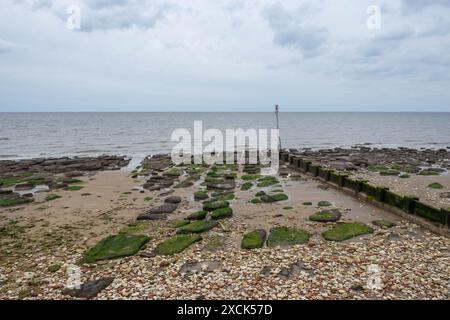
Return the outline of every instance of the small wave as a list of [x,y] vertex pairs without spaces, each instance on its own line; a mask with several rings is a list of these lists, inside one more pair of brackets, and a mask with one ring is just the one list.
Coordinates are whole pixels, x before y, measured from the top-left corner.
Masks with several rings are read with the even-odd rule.
[[0,141],[9,141],[10,139],[6,137],[0,137]]
[[16,154],[10,154],[12,155],[5,154],[7,155],[0,155],[0,158],[16,158],[20,156]]

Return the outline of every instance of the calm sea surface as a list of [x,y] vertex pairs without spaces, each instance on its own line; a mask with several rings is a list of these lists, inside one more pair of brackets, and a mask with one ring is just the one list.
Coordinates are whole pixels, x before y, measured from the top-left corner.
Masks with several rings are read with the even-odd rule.
[[[172,131],[178,128],[185,128],[193,132],[194,121],[202,119],[204,128],[230,129],[239,128],[271,129],[275,127],[275,115],[271,113],[0,113],[0,159],[10,159],[57,156],[81,156],[106,154],[123,155],[137,157],[169,151],[177,143],[170,140]],[[320,148],[347,147],[357,144],[369,143],[375,146],[396,147],[398,146],[440,148],[450,147],[450,113],[280,113],[280,123],[282,147],[305,147]]]

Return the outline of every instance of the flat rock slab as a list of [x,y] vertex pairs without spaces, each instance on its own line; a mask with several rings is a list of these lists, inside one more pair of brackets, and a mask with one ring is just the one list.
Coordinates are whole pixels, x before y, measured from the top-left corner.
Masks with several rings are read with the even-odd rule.
[[182,200],[182,198],[178,196],[171,196],[169,197],[164,200],[166,202],[164,203],[176,204],[180,203]]
[[154,252],[157,255],[172,255],[181,252],[194,243],[201,240],[201,236],[197,235],[178,235],[164,241],[157,245]]
[[181,234],[196,233],[200,233],[211,230],[219,224],[215,221],[211,221],[201,220],[199,221],[195,221],[183,226],[178,229],[177,233]]
[[92,281],[89,281],[82,284],[79,289],[65,289],[62,293],[69,296],[77,298],[83,298],[90,299],[96,297],[100,292],[106,288],[113,282],[114,278],[109,276],[108,278],[104,278]]
[[309,220],[317,222],[335,222],[339,221],[342,215],[342,214],[339,210],[335,209],[331,209],[329,210],[325,210],[318,212],[314,214],[309,217]]
[[234,181],[230,182],[220,183],[206,182],[206,185],[207,189],[220,190],[231,190],[235,188],[236,186]]
[[174,212],[177,209],[178,205],[176,204],[170,203],[166,203],[164,204],[159,206],[151,209],[147,212],[150,214],[159,214],[170,213]]
[[387,220],[376,220],[372,221],[372,224],[379,227],[384,229],[388,229],[393,227],[397,225],[396,224]]
[[101,260],[105,260],[114,259],[122,257],[134,255],[149,241],[149,237],[144,235],[132,235],[121,234],[109,236],[100,241],[97,245],[88,250],[85,255],[81,261],[83,263],[92,263]]
[[341,222],[334,226],[333,228],[322,233],[323,238],[329,241],[338,241],[336,242],[342,241],[356,237],[362,235],[368,234],[373,232],[373,229],[366,225],[362,223],[358,222],[353,222],[345,223]]
[[267,245],[271,247],[280,246],[290,246],[304,243],[308,241],[310,236],[307,232],[301,229],[296,228],[282,227],[275,227],[271,229],[270,234],[267,241]]
[[159,214],[146,213],[139,215],[137,218],[138,221],[151,220],[149,221],[162,220],[166,220],[167,218],[167,214]]

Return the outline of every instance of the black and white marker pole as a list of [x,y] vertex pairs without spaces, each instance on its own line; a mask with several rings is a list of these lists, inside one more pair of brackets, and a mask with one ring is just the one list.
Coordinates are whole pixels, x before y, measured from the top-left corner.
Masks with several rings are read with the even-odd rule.
[[[275,105],[276,122],[276,127],[278,131],[278,135],[279,133],[279,105]],[[278,145],[278,150],[281,151],[281,138],[279,134]]]

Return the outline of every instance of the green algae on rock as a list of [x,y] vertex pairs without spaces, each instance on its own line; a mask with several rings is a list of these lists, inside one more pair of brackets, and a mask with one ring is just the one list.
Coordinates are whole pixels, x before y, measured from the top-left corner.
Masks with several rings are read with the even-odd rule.
[[241,191],[245,191],[249,190],[253,187],[253,183],[251,182],[244,182],[246,183],[242,184],[241,189]]
[[366,225],[362,223],[356,222],[350,222],[346,223],[342,222],[335,225],[333,228],[322,233],[323,238],[329,241],[334,241],[338,242],[353,238],[358,236],[368,234],[373,232],[373,229]]
[[279,182],[275,177],[271,176],[266,176],[257,180],[257,187],[262,187],[260,188],[267,187],[278,184]]
[[325,210],[318,212],[317,212],[309,217],[309,220],[317,222],[334,222],[338,221],[341,217],[341,215],[342,215],[340,211],[336,209],[331,209],[333,210]]
[[430,184],[429,183],[428,187],[434,189],[442,189],[445,187],[442,184],[435,182]]
[[317,205],[320,207],[327,206],[331,206],[332,204],[328,201],[319,201]]
[[193,222],[179,228],[177,232],[179,234],[180,234],[201,233],[212,229],[219,224],[215,221],[211,221],[202,220]]
[[181,252],[194,243],[202,240],[201,236],[197,235],[177,235],[162,242],[157,245],[154,252],[157,255],[173,255]]
[[270,203],[282,201],[284,201],[288,200],[288,196],[286,194],[280,193],[276,193],[278,194],[270,195],[265,195],[260,198],[263,202]]
[[76,191],[80,190],[84,188],[83,186],[75,185],[70,185],[66,187],[65,186],[64,190],[69,191]]
[[205,200],[209,198],[208,193],[206,191],[200,190],[202,191],[198,191],[194,193],[194,200],[196,201]]
[[253,249],[262,248],[266,239],[266,234],[265,230],[260,229],[262,230],[256,230],[245,234],[241,242],[241,248],[250,250]]
[[309,233],[302,229],[297,228],[281,227],[275,227],[270,230],[269,238],[268,236],[267,244],[269,247],[282,246],[289,246],[293,245],[302,244],[308,241],[310,236]]
[[216,201],[209,201],[204,203],[203,206],[203,210],[206,211],[213,211],[217,209],[222,208],[229,207],[230,205],[230,203],[228,201],[224,200],[220,200]]
[[206,218],[207,212],[202,210],[203,211],[198,211],[191,214],[185,219],[189,220],[202,220]]
[[50,201],[55,200],[61,198],[62,198],[62,196],[55,194],[48,194],[50,195],[46,196],[45,201]]
[[102,240],[95,246],[88,250],[84,256],[81,261],[84,263],[92,263],[101,260],[105,260],[114,259],[122,257],[134,255],[149,241],[149,237],[144,235],[136,235],[120,234],[118,235],[112,235],[107,237]]
[[233,211],[230,207],[226,207],[224,208],[220,208],[215,210],[211,213],[211,217],[212,219],[217,220],[232,217],[233,213]]
[[170,223],[170,227],[176,229],[186,225],[190,223],[190,222],[191,221],[182,219],[180,220],[175,220]]
[[381,228],[391,228],[395,226],[396,226],[396,224],[392,222],[385,220],[376,220],[372,221],[372,224]]

